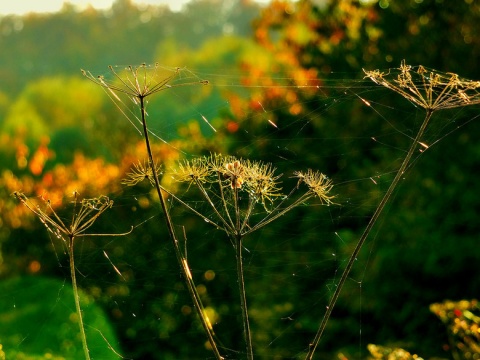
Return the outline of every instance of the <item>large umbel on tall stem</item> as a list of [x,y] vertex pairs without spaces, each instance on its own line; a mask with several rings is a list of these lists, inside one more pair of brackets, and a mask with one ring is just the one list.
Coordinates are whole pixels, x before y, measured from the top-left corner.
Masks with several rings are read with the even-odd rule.
[[455,73],[443,73],[420,66],[412,67],[403,61],[398,69],[390,69],[387,74],[378,70],[370,71],[364,71],[367,77],[377,84],[381,85],[401,95],[413,104],[425,109],[426,115],[400,167],[358,241],[353,251],[331,298],[327,306],[325,314],[313,339],[309,345],[305,359],[311,360],[318,345],[344,285],[365,242],[409,165],[412,157],[419,144],[425,147],[421,140],[434,112],[443,109],[456,108],[480,103],[480,81],[474,81],[462,79]]

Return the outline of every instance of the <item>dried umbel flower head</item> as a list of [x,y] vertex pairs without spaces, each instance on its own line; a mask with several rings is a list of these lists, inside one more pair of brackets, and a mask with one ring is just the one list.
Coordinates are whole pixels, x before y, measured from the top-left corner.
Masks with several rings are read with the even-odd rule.
[[76,269],[74,253],[74,246],[76,237],[93,236],[106,236],[127,235],[133,230],[133,226],[129,232],[121,234],[87,234],[86,232],[105,211],[113,206],[113,202],[107,196],[101,196],[97,198],[78,200],[79,194],[76,190],[73,194],[73,209],[69,224],[67,221],[69,217],[60,217],[53,208],[49,200],[41,199],[46,204],[44,209],[39,205],[35,204],[24,194],[20,192],[14,192],[14,196],[36,215],[49,231],[64,242],[69,258],[69,262],[71,278],[76,311],[80,333],[85,359],[90,360],[89,350],[83,323],[83,319],[75,273]]
[[298,171],[293,174],[299,179],[297,186],[298,187],[302,182],[306,184],[311,192],[320,199],[321,202],[327,204],[332,204],[332,199],[335,197],[329,194],[333,186],[332,181],[325,175],[319,172],[308,169],[307,172]]
[[206,159],[213,174],[217,174],[227,182],[231,189],[243,190],[248,192],[255,201],[265,204],[265,200],[272,202],[272,198],[280,195],[281,188],[278,187],[278,180],[282,175],[275,175],[275,169],[271,164],[258,161],[253,161],[236,158],[232,156],[226,156],[219,154],[214,154]]
[[176,181],[181,182],[189,182],[187,183],[198,182],[202,183],[207,181],[209,174],[209,170],[207,165],[202,157],[198,159],[186,160],[178,163],[178,167],[173,170],[172,176]]
[[266,210],[266,202],[273,203],[274,199],[283,195],[281,192],[282,188],[279,185],[278,179],[282,176],[281,174],[275,174],[275,168],[269,163],[265,164],[260,162],[249,162],[248,160],[247,172],[245,179],[247,189],[255,199],[263,204]]
[[[333,186],[331,181],[323,174],[309,170],[305,173],[297,172],[295,176],[299,179],[299,184],[288,193],[283,195],[279,180],[282,174],[276,174],[272,164],[249,160],[218,154],[214,154],[210,156],[180,162],[177,168],[172,171],[173,179],[196,186],[212,210],[214,214],[203,214],[192,208],[185,202],[176,198],[184,205],[208,222],[234,236],[243,236],[264,226],[295,207],[305,203],[310,198],[317,197],[325,204],[331,204],[333,197],[329,193]],[[263,212],[254,211],[257,204],[262,204],[267,214]],[[301,192],[298,185],[302,182],[307,185],[308,190]],[[278,203],[274,205],[275,199],[281,199]]]
[[378,70],[370,71],[364,70],[366,76],[376,83],[394,91],[398,93],[413,103],[424,108],[429,111],[452,108],[476,104],[480,103],[480,81],[473,81],[460,78],[457,74],[451,73],[442,73],[435,70],[429,69],[421,65],[417,66],[407,65],[404,59],[398,69],[391,69],[387,74]]
[[45,205],[44,207],[34,203],[24,194],[20,192],[14,192],[14,196],[26,206],[31,211],[36,215],[49,231],[59,238],[64,239],[64,235],[70,239],[82,236],[108,236],[111,234],[87,234],[86,232],[105,211],[113,206],[113,201],[106,196],[102,196],[95,198],[78,200],[79,195],[78,192],[74,192],[73,207],[70,224],[66,222],[66,218],[59,216],[52,206],[49,200],[42,199]]
[[[121,183],[128,186],[134,186],[146,179],[153,186],[155,185],[155,181],[153,173],[152,168],[147,160],[142,161],[138,161],[138,163],[133,164],[131,171],[126,174],[126,178],[122,179]],[[157,175],[157,176],[161,174],[161,170],[159,165],[156,162],[153,167]]]
[[177,82],[176,84],[169,84],[176,78],[180,76],[183,72],[181,68],[169,69],[167,71],[157,63],[151,66],[144,63],[138,66],[127,66],[122,72],[118,72],[115,67],[109,65],[109,70],[113,75],[117,82],[107,82],[104,76],[95,76],[89,72],[82,69],[81,71],[84,76],[95,83],[107,89],[114,94],[116,92],[124,93],[135,98],[145,98],[150,95],[169,88],[173,86],[180,86],[198,84],[208,85],[208,81],[206,80],[188,78],[184,81]]
[[254,161],[239,159],[233,156],[218,154],[213,154],[209,157],[205,158],[211,172],[220,176],[227,182],[232,189],[241,189],[263,198],[262,194],[271,194],[275,191],[280,191],[276,184],[281,175],[275,175],[275,168],[270,164],[258,161]]
[[214,153],[207,157],[204,157],[204,161],[208,166],[212,174],[218,173],[219,174],[225,175],[231,166],[227,166],[227,164],[232,164],[236,161],[244,161],[233,156]]

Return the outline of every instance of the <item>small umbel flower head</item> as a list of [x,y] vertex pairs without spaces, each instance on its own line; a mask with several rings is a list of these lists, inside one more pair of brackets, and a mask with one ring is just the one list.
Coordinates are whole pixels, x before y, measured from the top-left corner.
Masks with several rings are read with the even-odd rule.
[[78,192],[74,192],[73,208],[71,222],[66,223],[64,218],[59,216],[53,208],[49,200],[45,200],[45,210],[40,206],[31,202],[26,195],[20,192],[15,192],[14,196],[39,218],[49,231],[59,238],[64,238],[64,236],[71,238],[83,236],[97,236],[100,234],[86,234],[86,230],[88,230],[101,215],[105,211],[113,206],[113,201],[106,196],[101,196],[97,198],[86,199],[80,200],[80,208],[77,208],[78,204]]
[[329,204],[333,204],[332,199],[336,196],[328,195],[333,186],[332,181],[325,175],[319,172],[308,169],[307,172],[296,171],[293,175],[298,178],[298,182],[297,187],[303,182],[308,186],[310,191],[319,198],[322,203]]
[[176,181],[180,182],[197,183],[195,182],[201,183],[206,182],[209,175],[209,169],[206,162],[204,158],[197,158],[190,160],[185,160],[179,163],[177,168],[173,169],[173,177]]
[[282,175],[275,175],[275,168],[270,164],[265,164],[261,162],[241,159],[231,156],[226,156],[218,154],[213,154],[207,160],[210,168],[213,173],[219,174],[222,178],[227,180],[231,189],[244,190],[261,200],[262,204],[267,198],[271,202],[273,196],[278,196],[277,192],[282,189],[277,187],[277,181]]
[[[138,161],[138,163],[133,164],[133,167],[130,172],[128,172],[126,178],[122,179],[121,183],[128,186],[134,186],[146,179],[148,180],[153,187],[155,184],[155,182],[152,169],[147,160],[142,161]],[[160,168],[157,163],[154,166],[157,176],[161,174]]]
[[247,161],[248,166],[246,166],[247,171],[246,180],[246,185],[250,193],[257,201],[262,203],[267,211],[266,202],[273,203],[274,198],[277,197],[282,196],[281,189],[278,185],[279,184],[278,179],[283,175],[275,175],[275,168],[269,163],[265,164],[260,162],[253,162]]

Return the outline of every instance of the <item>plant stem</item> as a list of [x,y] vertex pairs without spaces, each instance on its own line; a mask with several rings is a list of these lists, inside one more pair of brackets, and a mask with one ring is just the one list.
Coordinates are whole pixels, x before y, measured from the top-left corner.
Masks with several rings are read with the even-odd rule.
[[200,318],[203,327],[213,351],[217,360],[221,360],[225,359],[221,355],[216,344],[210,322],[204,312],[204,308],[194,282],[192,278],[190,270],[188,266],[187,260],[182,254],[180,246],[175,234],[173,223],[170,216],[163,193],[162,193],[152,152],[148,132],[148,128],[146,120],[146,112],[144,98],[143,96],[139,96],[141,115],[144,137],[150,165],[154,179],[155,186],[164,216],[169,234],[172,241],[177,260],[181,269],[187,288],[196,310]]
[[83,318],[81,310],[79,297],[77,284],[76,279],[74,257],[74,236],[70,236],[69,239],[69,251],[68,249],[69,255],[70,270],[75,303],[78,320],[82,345],[85,357],[86,360],[90,360],[89,350],[88,349],[85,331],[84,329]]
[[242,236],[237,234],[236,243],[236,248],[237,278],[238,282],[243,325],[244,339],[246,344],[247,358],[249,360],[253,360],[253,352],[251,334],[250,326],[249,321],[245,287],[244,276],[243,264],[242,251]]
[[324,316],[317,332],[313,340],[309,345],[309,350],[305,358],[307,360],[311,360],[320,340],[338,298],[343,287],[356,260],[359,253],[372,229],[386,205],[396,187],[407,168],[409,164],[417,145],[422,137],[434,110],[428,109],[422,124],[400,167],[385,194],[376,209],[373,215],[357,243],[353,252],[348,262],[336,287],[333,295],[328,305]]

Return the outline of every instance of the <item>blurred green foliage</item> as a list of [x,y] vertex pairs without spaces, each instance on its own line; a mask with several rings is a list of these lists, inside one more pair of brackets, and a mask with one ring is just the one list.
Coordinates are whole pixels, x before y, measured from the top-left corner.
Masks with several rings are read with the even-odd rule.
[[[244,244],[252,252],[245,275],[257,358],[299,358],[317,329],[337,273],[366,224],[399,161],[422,114],[402,98],[385,90],[350,86],[363,77],[362,69],[397,67],[402,59],[479,80],[478,60],[480,56],[480,38],[476,35],[480,14],[478,1],[413,1],[274,1],[264,9],[248,1],[218,2],[212,0],[192,1],[180,14],[161,7],[137,7],[125,0],[118,0],[110,12],[91,10],[78,13],[67,5],[61,13],[0,18],[0,127],[1,131],[0,156],[0,274],[3,284],[30,273],[38,283],[20,286],[28,296],[42,299],[40,306],[48,307],[39,323],[50,330],[50,313],[68,322],[68,315],[56,313],[68,285],[59,284],[40,297],[37,291],[43,275],[66,279],[62,245],[51,240],[42,225],[28,217],[9,195],[19,189],[40,196],[55,193],[58,200],[79,188],[82,195],[99,196],[98,191],[111,192],[116,204],[102,232],[125,231],[125,225],[138,225],[131,236],[109,242],[86,239],[79,250],[77,263],[84,291],[105,310],[119,340],[121,354],[132,359],[205,359],[211,355],[182,284],[173,253],[148,184],[132,190],[118,186],[131,164],[144,157],[137,134],[104,92],[79,76],[81,67],[106,76],[108,65],[153,62],[192,69],[193,73],[212,82],[210,87],[177,89],[152,99],[148,109],[152,128],[167,139],[170,145],[157,144],[156,153],[167,164],[183,154],[207,154],[212,150],[274,163],[280,174],[313,167],[333,177],[341,207],[327,211],[306,205]],[[318,358],[331,360],[338,351],[359,358],[366,355],[365,344],[372,343],[403,347],[426,358],[451,356],[447,333],[427,307],[445,298],[477,298],[480,290],[478,241],[480,204],[475,176],[479,161],[477,107],[436,113],[426,138],[436,143],[416,161],[363,252],[320,343]],[[233,248],[218,232],[175,205],[172,219],[186,230],[190,266],[204,301],[219,317],[214,329],[230,359],[241,346]],[[17,351],[30,353],[25,343],[42,336],[35,326],[33,335],[12,343]],[[13,316],[12,303],[2,301],[4,315]],[[322,91],[299,88],[303,78]],[[215,135],[201,119],[202,114],[217,128]],[[373,147],[371,136],[390,146]],[[227,86],[240,78],[245,87]],[[17,288],[0,292],[4,297],[14,294]],[[266,122],[267,118],[278,124],[278,131]],[[369,177],[380,174],[375,187]],[[361,96],[376,106],[366,107]],[[7,342],[1,339],[4,351],[8,354]],[[69,356],[59,348],[58,356]]]
[[[78,334],[78,327],[73,298],[73,291],[69,283],[58,279],[35,276],[23,276],[0,281],[0,291],[2,298],[0,309],[0,339],[7,359],[80,359],[84,358],[82,347]],[[90,347],[92,358],[105,359],[119,359],[119,356],[110,350],[109,346],[118,347],[118,341],[110,322],[101,308],[89,299],[86,294],[80,294],[84,316],[89,325],[86,332]]]

